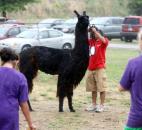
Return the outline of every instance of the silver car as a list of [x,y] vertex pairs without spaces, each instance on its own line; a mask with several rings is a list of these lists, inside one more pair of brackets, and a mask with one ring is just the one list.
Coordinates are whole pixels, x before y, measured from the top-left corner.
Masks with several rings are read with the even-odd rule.
[[14,38],[11,38],[3,40],[0,41],[0,49],[4,48],[5,47],[9,47],[13,49],[18,53],[19,53],[23,50],[24,50],[33,46],[42,46],[54,48],[63,49],[70,49],[74,48],[74,35],[72,35],[66,34],[62,32],[57,30],[51,29],[41,28],[43,29],[30,29],[21,33]]

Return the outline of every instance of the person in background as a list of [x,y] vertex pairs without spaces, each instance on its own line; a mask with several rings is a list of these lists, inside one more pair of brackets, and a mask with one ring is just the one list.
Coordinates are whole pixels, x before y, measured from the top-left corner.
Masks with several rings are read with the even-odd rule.
[[[88,92],[92,92],[92,104],[84,110],[89,111],[93,111],[100,112],[104,111],[104,105],[106,93],[106,86],[107,88],[106,81],[106,75],[105,71],[106,65],[106,50],[109,42],[107,38],[105,37],[104,36],[101,30],[99,30],[94,26],[93,26],[89,28],[90,36],[89,42],[90,54],[89,64],[88,68],[88,72],[86,82],[86,91]],[[100,94],[100,103],[101,104],[97,105],[97,95],[98,91]]]
[[35,130],[35,128],[32,122],[30,114],[29,109],[27,102],[28,98],[28,89],[27,82],[23,74],[17,71],[15,68],[17,64],[18,60],[18,56],[15,52],[8,48],[5,48],[0,51],[1,65],[2,65],[0,68],[0,105],[1,103],[0,110],[0,130],[19,130],[19,105],[28,123],[30,130]]
[[[118,87],[120,91],[128,91],[130,93],[131,97],[131,103],[130,110],[127,122],[125,127],[124,130],[142,130],[142,55],[139,56],[134,58],[130,60],[129,61],[124,72],[122,77],[120,81],[120,83]],[[140,31],[138,35],[139,43],[140,50],[142,51],[142,31]]]

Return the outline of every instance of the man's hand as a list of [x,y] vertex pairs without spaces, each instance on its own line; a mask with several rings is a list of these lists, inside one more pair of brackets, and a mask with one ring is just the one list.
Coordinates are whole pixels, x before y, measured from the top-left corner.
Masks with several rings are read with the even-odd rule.
[[96,35],[97,31],[95,27],[92,27],[91,29],[92,33],[93,31]]

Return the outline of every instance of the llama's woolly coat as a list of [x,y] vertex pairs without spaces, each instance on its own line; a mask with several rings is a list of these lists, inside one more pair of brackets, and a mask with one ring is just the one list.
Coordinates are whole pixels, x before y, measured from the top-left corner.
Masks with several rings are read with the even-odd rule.
[[76,12],[78,19],[75,30],[75,46],[73,50],[64,50],[56,49],[40,46],[36,46],[22,52],[21,51],[20,58],[19,70],[25,75],[28,81],[29,90],[30,92],[32,91],[33,83],[33,78],[35,78],[37,74],[37,71],[40,70],[48,74],[52,74],[53,75],[58,74],[57,91],[57,96],[59,96],[59,111],[62,111],[63,101],[64,97],[67,96],[69,103],[69,107],[71,111],[74,111],[72,104],[73,89],[79,84],[85,74],[86,71],[88,66],[89,58],[89,50],[88,37],[88,33],[89,17],[85,15],[87,14],[80,15]]

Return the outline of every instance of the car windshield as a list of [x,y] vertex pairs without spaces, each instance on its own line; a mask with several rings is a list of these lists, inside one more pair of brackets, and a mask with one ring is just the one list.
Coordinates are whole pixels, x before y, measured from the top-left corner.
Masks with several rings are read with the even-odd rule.
[[40,23],[36,26],[41,28],[44,27],[48,27],[46,28],[51,27],[51,23]]
[[51,26],[51,24],[55,22],[55,19],[47,19],[40,21],[38,25],[40,27],[47,27],[47,28]]
[[124,20],[124,24],[139,24],[139,19],[137,18],[127,18]]
[[96,18],[92,20],[91,21],[90,23],[92,24],[99,25],[104,25],[108,19],[104,18]]
[[4,27],[0,27],[0,36],[4,36],[8,30],[8,28]]
[[67,25],[75,25],[77,23],[77,19],[70,19],[68,20],[67,20],[62,24]]
[[27,38],[27,39],[31,38],[35,38],[36,40],[38,32],[37,30],[27,30],[29,31],[25,31],[16,36],[18,38]]

